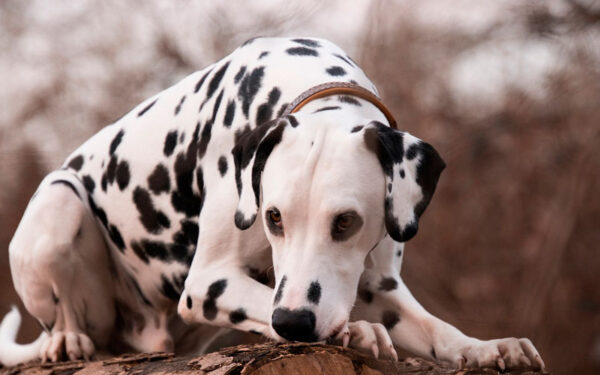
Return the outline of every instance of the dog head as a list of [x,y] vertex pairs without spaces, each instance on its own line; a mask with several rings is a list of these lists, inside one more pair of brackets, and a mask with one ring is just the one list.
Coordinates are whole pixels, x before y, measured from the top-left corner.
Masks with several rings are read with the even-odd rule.
[[357,287],[367,254],[375,247],[387,232],[395,241],[404,242],[416,235],[419,218],[429,203],[445,164],[433,147],[407,133],[392,129],[378,122],[367,119],[357,122],[356,115],[325,111],[317,113],[299,113],[261,125],[244,136],[233,150],[239,199],[235,225],[242,230],[249,228],[259,215],[271,246],[276,280],[271,326],[278,335],[288,340],[305,341],[319,341],[336,334],[346,324],[355,299]]

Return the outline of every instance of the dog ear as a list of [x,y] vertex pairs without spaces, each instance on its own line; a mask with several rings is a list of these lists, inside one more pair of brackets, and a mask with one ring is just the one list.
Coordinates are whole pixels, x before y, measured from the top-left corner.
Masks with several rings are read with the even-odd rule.
[[413,237],[417,232],[419,219],[429,203],[434,193],[439,177],[445,166],[444,162],[432,146],[405,132],[395,130],[378,122],[374,121],[364,128],[364,140],[368,149],[376,154],[385,175],[385,199],[384,203],[385,215],[385,223],[387,231],[395,241],[404,242]]
[[237,227],[242,230],[248,229],[254,223],[260,204],[260,187],[261,177],[264,167],[269,156],[274,148],[281,140],[284,129],[288,122],[286,119],[276,119],[262,124],[240,136],[232,152],[234,158],[236,183],[239,196],[239,201],[234,220]]

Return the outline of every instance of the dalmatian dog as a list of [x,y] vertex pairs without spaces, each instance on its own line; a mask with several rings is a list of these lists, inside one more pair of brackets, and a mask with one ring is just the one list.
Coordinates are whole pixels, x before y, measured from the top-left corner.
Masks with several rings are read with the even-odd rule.
[[[544,362],[529,339],[509,338],[485,341],[470,337],[427,312],[413,297],[399,275],[405,243],[417,233],[419,219],[432,197],[445,164],[432,146],[391,126],[394,122],[364,72],[340,48],[326,40],[307,38],[256,38],[245,43],[228,56],[145,101],[117,121],[101,130],[71,154],[61,167],[44,178],[26,210],[8,250],[14,285],[28,312],[37,319],[45,331],[36,342],[25,346],[13,343],[20,320],[17,310],[8,314],[0,328],[0,358],[6,365],[40,356],[44,360],[90,358],[96,350],[112,346],[117,335],[128,350],[144,352],[178,350],[185,327],[224,327],[263,335],[271,339],[310,342],[327,341],[370,351],[376,356],[397,358],[395,348],[402,348],[417,355],[458,366],[543,367]],[[261,282],[260,275],[272,269],[273,284]],[[329,90],[312,91],[324,83]],[[203,341],[205,334],[191,337]]]

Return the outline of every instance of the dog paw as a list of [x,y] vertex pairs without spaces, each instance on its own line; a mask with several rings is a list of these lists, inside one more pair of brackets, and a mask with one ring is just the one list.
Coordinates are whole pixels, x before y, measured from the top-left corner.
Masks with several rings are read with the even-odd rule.
[[88,336],[82,333],[57,331],[52,333],[45,341],[41,348],[40,356],[43,362],[51,361],[52,362],[56,362],[66,358],[70,360],[84,359],[88,361],[95,352],[94,344]]
[[526,338],[506,338],[494,340],[482,341],[477,340],[471,344],[460,349],[453,359],[454,364],[459,368],[468,367],[496,367],[501,370],[518,368],[535,367],[543,370],[545,365],[537,350],[530,340]]
[[385,357],[393,359],[397,361],[398,357],[391,339],[387,331],[383,325],[379,323],[372,323],[362,320],[348,323],[344,329],[340,332],[339,337],[341,337],[343,346],[350,347],[364,351],[371,352],[378,359],[380,354]]

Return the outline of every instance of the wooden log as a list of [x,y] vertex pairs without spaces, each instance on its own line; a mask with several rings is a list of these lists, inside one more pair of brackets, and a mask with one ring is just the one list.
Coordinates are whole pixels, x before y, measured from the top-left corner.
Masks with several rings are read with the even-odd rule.
[[[180,375],[194,374],[217,375],[275,375],[279,374],[294,375],[316,374],[333,375],[345,374],[354,375],[380,375],[393,374],[430,375],[443,375],[500,374],[497,370],[489,368],[481,369],[453,369],[418,358],[407,358],[397,361],[383,359],[379,360],[355,350],[329,345],[297,343],[265,343],[261,344],[228,347],[216,352],[197,357],[178,357],[168,353],[135,354],[88,362],[76,361],[49,363],[32,362],[13,367],[0,369],[0,375],[85,375],[89,374],[112,375],[139,375],[143,374]],[[532,369],[523,369],[504,372],[502,374],[521,375],[548,374]]]

